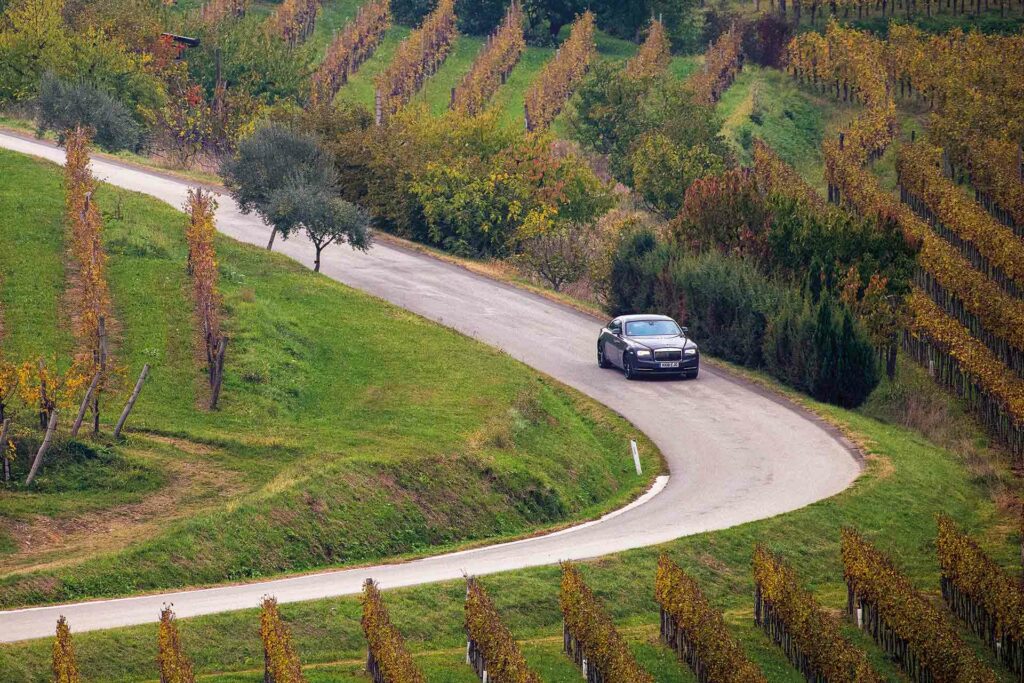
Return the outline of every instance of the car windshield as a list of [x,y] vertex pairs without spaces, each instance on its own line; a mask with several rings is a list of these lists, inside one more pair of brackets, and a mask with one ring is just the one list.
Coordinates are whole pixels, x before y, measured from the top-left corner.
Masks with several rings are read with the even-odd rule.
[[669,320],[641,320],[641,321],[626,322],[626,335],[631,336],[672,336],[679,335],[681,331],[677,324],[673,321]]

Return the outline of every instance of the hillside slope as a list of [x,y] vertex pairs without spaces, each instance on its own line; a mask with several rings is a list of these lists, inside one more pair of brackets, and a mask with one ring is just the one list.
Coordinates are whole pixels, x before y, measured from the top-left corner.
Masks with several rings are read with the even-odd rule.
[[[32,492],[17,486],[0,496],[0,572],[4,606],[214,582],[363,561],[525,531],[594,514],[622,503],[646,485],[623,455],[635,431],[625,421],[492,349],[310,272],[286,258],[222,238],[217,243],[227,331],[231,341],[221,411],[201,410],[204,380],[193,356],[193,323],[185,268],[184,215],[157,201],[103,185],[97,198],[104,212],[111,290],[122,332],[114,350],[127,385],[145,361],[154,369],[132,416],[127,444],[66,445],[44,468]],[[0,175],[11,180],[0,190],[1,238],[17,258],[4,260],[0,304],[7,311],[3,349],[8,359],[66,358],[70,345],[63,314],[63,201],[58,167],[3,151],[0,155]],[[39,435],[29,432],[23,440],[15,472],[23,478],[26,460]],[[655,448],[645,446],[645,473],[659,472]],[[111,421],[123,397],[104,416]]]

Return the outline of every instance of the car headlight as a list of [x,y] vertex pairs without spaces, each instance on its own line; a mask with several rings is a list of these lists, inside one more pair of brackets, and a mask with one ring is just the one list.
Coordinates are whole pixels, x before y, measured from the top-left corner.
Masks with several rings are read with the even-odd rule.
[[683,352],[687,356],[692,356],[697,355],[698,352],[696,348],[688,348]]
[[652,351],[647,349],[638,349],[636,352],[637,357],[644,358],[650,358],[652,355]]

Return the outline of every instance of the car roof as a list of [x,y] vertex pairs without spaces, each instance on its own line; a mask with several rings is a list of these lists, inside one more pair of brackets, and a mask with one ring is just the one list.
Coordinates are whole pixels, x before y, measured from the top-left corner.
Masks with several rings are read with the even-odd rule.
[[671,317],[662,315],[652,314],[631,314],[617,317],[616,320],[623,322],[629,322],[651,320],[661,320],[674,321]]

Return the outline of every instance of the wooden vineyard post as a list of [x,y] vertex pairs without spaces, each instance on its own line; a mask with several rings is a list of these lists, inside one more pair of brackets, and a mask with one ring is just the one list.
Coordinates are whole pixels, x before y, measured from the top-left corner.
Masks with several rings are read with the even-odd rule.
[[149,367],[148,363],[144,365],[134,389],[129,399],[124,408],[115,428],[114,435],[115,439],[119,437],[123,427],[141,391],[144,382],[149,373]]
[[383,118],[382,101],[381,93],[379,88],[375,90],[375,122],[377,126],[382,125]]
[[210,409],[216,409],[218,402],[223,380],[223,372],[226,349],[228,341],[227,336],[221,336],[216,344],[216,353],[210,368],[211,372],[211,394]]
[[11,464],[7,457],[7,448],[8,436],[11,422],[10,418],[5,418],[0,429],[0,459],[3,463],[4,482],[9,482],[11,473]]
[[34,479],[45,455],[50,446],[54,432],[56,428],[58,417],[58,412],[55,408],[51,413],[44,439],[38,450],[25,483],[26,487],[30,485]]
[[88,408],[90,400],[95,390],[100,378],[100,371],[97,370],[84,396],[78,413],[70,434],[71,438],[76,438],[78,434],[86,412]]
[[[101,316],[98,323],[98,346],[95,359],[97,363],[99,375],[104,375],[106,370],[107,350],[107,339],[105,318]],[[93,396],[93,434],[98,436],[100,421],[100,398],[99,400],[100,389],[95,389]]]

